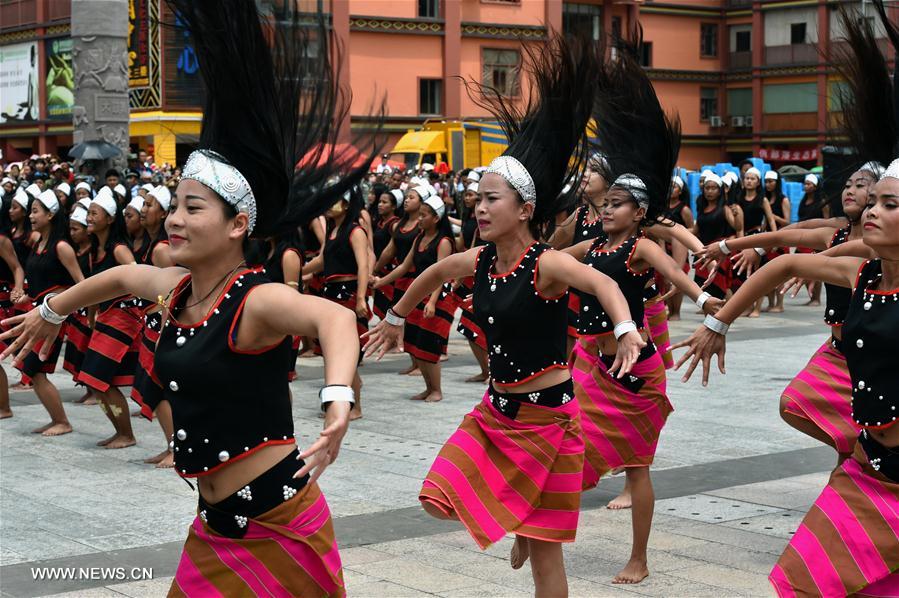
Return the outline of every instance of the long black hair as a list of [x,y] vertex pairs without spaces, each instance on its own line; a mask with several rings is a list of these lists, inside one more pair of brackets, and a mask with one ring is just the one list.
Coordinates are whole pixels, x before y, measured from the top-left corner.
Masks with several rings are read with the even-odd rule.
[[[70,242],[68,226],[68,218],[61,203],[56,213],[51,216],[45,247],[54,247],[60,241]],[[49,214],[50,210],[38,199],[34,198],[29,203],[29,213],[35,204],[39,205],[43,210]],[[26,218],[30,224],[30,219],[26,216]]]
[[[102,248],[104,252],[104,256],[114,250],[115,246],[119,244],[123,244],[127,246],[129,250],[133,250],[131,241],[128,236],[123,213],[125,211],[117,206],[116,213],[108,227],[108,234],[106,242]],[[94,234],[89,235],[91,243],[91,255],[94,260],[98,259],[100,247],[99,238]],[[106,216],[108,213],[101,206],[100,211]]]
[[620,41],[621,51],[617,60],[604,64],[593,111],[596,139],[595,145],[605,158],[610,171],[610,183],[625,173],[638,176],[646,186],[649,199],[644,224],[656,223],[667,209],[672,176],[679,155],[681,130],[679,116],[669,117],[663,109],[651,81],[637,59],[642,45],[642,29],[635,28],[627,41]]
[[[342,200],[347,202],[345,217],[338,228],[334,238],[340,243],[349,243],[349,237],[354,227],[361,224],[360,219],[360,215],[364,208],[364,201],[361,190],[357,186],[348,191],[343,195]],[[333,222],[329,220],[326,229],[326,240],[330,235],[334,230]]]
[[536,204],[530,226],[535,238],[548,237],[560,206],[576,201],[577,184],[562,194],[566,182],[580,179],[587,156],[586,129],[592,112],[604,49],[604,43],[596,43],[583,37],[564,36],[553,32],[544,44],[524,45],[524,60],[520,70],[528,75],[532,83],[531,91],[523,108],[494,88],[472,81],[465,81],[470,98],[479,106],[487,110],[497,119],[509,141],[509,145],[503,153],[520,161],[532,178],[536,188]]
[[199,148],[217,152],[245,176],[253,191],[257,206],[257,223],[252,235],[263,239],[305,224],[331,206],[366,175],[380,148],[378,140],[385,108],[382,101],[367,132],[354,139],[353,146],[361,149],[362,159],[353,166],[360,154],[335,149],[340,129],[349,109],[349,91],[338,86],[341,48],[334,49],[321,11],[300,13],[294,0],[260,4],[269,11],[262,15],[254,0],[167,0],[192,37],[205,89]]
[[[710,181],[706,180],[704,185],[700,188],[700,192],[697,198],[697,215],[704,213],[709,204],[709,202],[705,196],[705,185]],[[724,209],[726,202],[726,193],[723,184],[719,184],[719,196],[717,200],[715,212],[716,214]]]
[[[887,165],[899,155],[899,61],[892,81],[886,59],[878,46],[873,25],[867,19],[859,19],[841,6],[840,15],[848,43],[836,50],[835,67],[846,83],[846,89],[841,95],[843,126],[841,132],[848,138],[850,146],[857,152],[860,166],[865,162],[874,161]],[[892,45],[899,53],[899,29],[887,16],[882,0],[874,0],[875,6]]]

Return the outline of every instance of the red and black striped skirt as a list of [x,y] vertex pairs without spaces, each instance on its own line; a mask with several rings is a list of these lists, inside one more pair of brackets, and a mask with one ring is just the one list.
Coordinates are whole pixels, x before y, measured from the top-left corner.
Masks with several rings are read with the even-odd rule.
[[118,302],[98,314],[85,357],[76,380],[100,392],[105,392],[112,386],[133,386],[143,326],[143,314],[139,307]]
[[161,321],[161,312],[145,314],[138,353],[138,361],[134,375],[134,380],[130,397],[141,407],[141,415],[147,419],[152,421],[154,412],[164,397],[162,387],[154,372],[154,358],[156,345],[160,335]]
[[63,369],[71,374],[74,380],[78,376],[89,344],[92,332],[86,311],[82,310],[70,315],[65,325],[63,332],[66,340],[66,344],[63,355]]
[[437,302],[434,315],[430,318],[425,317],[424,310],[427,299],[416,307],[408,316],[406,320],[403,343],[405,351],[415,358],[430,363],[437,363],[446,350],[453,321],[455,304],[451,298],[452,292],[448,285],[444,285]]

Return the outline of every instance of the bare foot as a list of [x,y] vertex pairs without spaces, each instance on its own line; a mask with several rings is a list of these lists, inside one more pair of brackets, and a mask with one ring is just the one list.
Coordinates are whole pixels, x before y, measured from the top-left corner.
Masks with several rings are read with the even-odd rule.
[[92,398],[92,392],[89,388],[83,396],[82,396],[74,401],[74,403],[79,404],[85,404],[88,399]]
[[310,349],[302,352],[298,354],[298,358],[303,358],[303,359],[316,357],[314,350]]
[[679,313],[677,314],[673,314],[669,313],[668,320],[671,321],[679,321],[681,318]]
[[141,409],[137,409],[137,410],[131,412],[131,417],[135,418],[137,417],[141,417],[142,413]]
[[82,404],[86,406],[91,406],[99,404],[99,401],[92,395],[90,395]]
[[105,449],[119,449],[124,448],[135,445],[137,440],[132,436],[122,436],[116,435],[110,442],[105,445]]
[[154,466],[157,468],[170,468],[174,467],[173,453],[167,450],[167,454]]
[[768,313],[782,313],[784,312],[784,308],[775,306],[768,309]]
[[488,378],[488,374],[483,372],[465,379],[464,382],[467,383],[478,383],[485,382]]
[[33,385],[25,384],[20,381],[9,388],[10,391],[29,391],[34,389]]
[[72,432],[72,426],[68,423],[56,423],[46,429],[42,432],[42,436],[46,437],[63,435]]
[[444,362],[448,360],[449,358],[450,357],[446,354],[444,354],[440,356],[439,360],[440,362]]
[[622,510],[631,508],[632,504],[631,495],[629,491],[623,491],[622,493],[607,504],[606,508],[612,510]]
[[430,393],[430,391],[426,389],[420,393],[417,394],[411,397],[410,396],[410,400],[424,400]]
[[163,460],[167,455],[170,455],[170,451],[167,449],[162,452],[156,455],[147,458],[143,460],[144,463],[149,464],[156,464]]
[[527,561],[529,557],[529,545],[527,538],[517,535],[516,534],[515,539],[510,555],[510,565],[515,570],[520,569]]
[[9,409],[3,409],[5,410],[0,410],[0,419],[4,419],[13,417],[13,412]]
[[117,435],[119,434],[114,434],[108,438],[102,440],[97,442],[96,445],[102,447],[106,446],[119,436]]
[[435,391],[430,393],[425,397],[424,401],[428,403],[438,402],[442,400],[443,396],[440,392]]
[[360,419],[364,416],[363,415],[360,408],[360,410],[353,409],[350,413],[349,418],[350,421]]
[[820,306],[821,304],[819,300],[809,300],[808,302],[803,305],[807,306]]
[[639,583],[649,575],[647,564],[645,559],[638,560],[631,558],[624,568],[612,579],[612,584],[635,584]]
[[748,315],[747,317],[752,318],[759,318],[760,316],[760,311],[758,310],[752,310]]
[[54,422],[51,421],[51,422],[45,425],[39,427],[33,430],[32,429],[32,433],[39,434],[41,434],[47,430],[54,425]]
[[409,366],[409,367],[399,372],[399,375],[420,376],[421,374],[420,370],[414,366]]

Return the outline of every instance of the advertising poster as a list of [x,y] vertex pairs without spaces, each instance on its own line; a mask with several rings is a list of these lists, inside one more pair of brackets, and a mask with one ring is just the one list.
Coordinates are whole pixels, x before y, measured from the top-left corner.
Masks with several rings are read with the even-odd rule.
[[72,110],[74,103],[74,79],[72,61],[72,54],[73,42],[71,38],[58,38],[46,40],[47,74],[46,82],[47,102],[47,118],[64,120],[71,118]]
[[39,118],[38,59],[38,50],[37,41],[0,46],[0,124],[35,121]]
[[131,88],[150,86],[150,30],[149,8],[148,3],[152,0],[129,0],[129,31],[128,44],[129,66],[129,84]]

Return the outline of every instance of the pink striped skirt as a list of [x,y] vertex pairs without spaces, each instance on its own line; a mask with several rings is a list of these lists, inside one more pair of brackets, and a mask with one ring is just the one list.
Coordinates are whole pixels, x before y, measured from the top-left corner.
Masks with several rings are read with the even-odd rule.
[[804,369],[795,377],[782,394],[787,400],[784,411],[811,421],[831,438],[838,452],[845,454],[851,453],[856,443],[860,429],[851,417],[851,382],[845,357],[828,339],[811,358]]
[[884,597],[899,597],[899,488],[899,484],[889,480],[872,468],[860,444],[856,444],[853,455],[832,473],[829,482],[805,517],[768,577],[779,597],[822,596],[831,597],[852,595]]
[[644,322],[645,326],[649,331],[650,336],[657,348],[657,350],[663,361],[666,369],[671,369],[674,365],[674,361],[671,349],[670,336],[668,326],[668,314],[666,302],[661,301],[661,295],[657,294],[655,297],[647,301],[644,306]]
[[574,542],[579,515],[584,448],[580,427],[580,410],[574,399],[558,407],[547,407],[521,402],[515,419],[510,419],[498,411],[491,403],[488,390],[482,402],[469,413],[441,450],[426,477],[419,498],[462,522],[478,545],[484,549],[510,533],[552,542]]
[[305,486],[291,498],[259,516],[245,519],[245,535],[241,538],[226,537],[215,532],[203,519],[205,512],[201,512],[191,525],[175,577],[169,591],[169,597],[252,596],[302,597],[345,596],[341,564],[328,505],[317,484],[313,483]]
[[582,336],[574,350],[574,358],[571,369],[575,394],[583,414],[582,428],[585,444],[584,489],[595,487],[602,476],[617,468],[648,466],[652,464],[662,428],[673,408],[666,395],[666,378],[664,364],[658,354],[649,344],[630,373],[621,381],[608,374],[608,365],[597,354],[597,344]]

